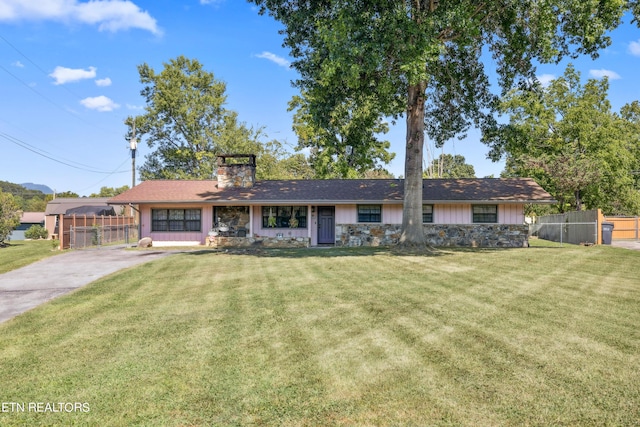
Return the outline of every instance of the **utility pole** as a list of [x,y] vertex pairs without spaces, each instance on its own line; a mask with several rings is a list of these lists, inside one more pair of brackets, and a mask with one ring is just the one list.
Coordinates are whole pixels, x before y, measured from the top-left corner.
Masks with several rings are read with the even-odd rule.
[[[136,177],[135,168],[135,161],[137,145],[136,133],[135,124],[135,118],[133,119],[132,136],[130,140],[130,145],[132,164],[132,179],[131,188],[133,189],[135,186]],[[131,205],[131,216],[134,217],[134,209]]]
[[135,120],[134,118],[133,125],[133,131],[132,136],[130,140],[130,147],[132,159],[132,183],[131,188],[135,187],[135,161],[137,145],[136,134],[135,124]]

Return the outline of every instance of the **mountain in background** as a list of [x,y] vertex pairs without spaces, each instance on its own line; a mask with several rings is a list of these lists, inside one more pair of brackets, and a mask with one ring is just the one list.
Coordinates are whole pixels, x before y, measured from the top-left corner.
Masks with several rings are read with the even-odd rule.
[[26,188],[30,190],[35,190],[40,191],[45,194],[53,194],[54,192],[51,188],[47,186],[42,184],[27,183],[23,183],[19,185],[21,185]]

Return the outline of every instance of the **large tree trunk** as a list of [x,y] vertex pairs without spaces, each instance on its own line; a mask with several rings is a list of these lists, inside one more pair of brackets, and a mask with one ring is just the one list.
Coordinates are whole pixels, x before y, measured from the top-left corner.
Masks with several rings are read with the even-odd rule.
[[421,82],[409,87],[408,93],[407,116],[406,152],[404,186],[404,201],[402,234],[399,242],[404,245],[417,246],[427,246],[422,224],[422,198],[424,134],[424,116],[426,83]]

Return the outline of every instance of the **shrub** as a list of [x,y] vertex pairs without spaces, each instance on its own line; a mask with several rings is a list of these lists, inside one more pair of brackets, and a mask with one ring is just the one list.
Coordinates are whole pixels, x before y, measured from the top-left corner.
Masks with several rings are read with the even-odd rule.
[[43,226],[39,225],[32,225],[29,229],[25,231],[25,237],[29,239],[46,239],[48,236],[48,232]]

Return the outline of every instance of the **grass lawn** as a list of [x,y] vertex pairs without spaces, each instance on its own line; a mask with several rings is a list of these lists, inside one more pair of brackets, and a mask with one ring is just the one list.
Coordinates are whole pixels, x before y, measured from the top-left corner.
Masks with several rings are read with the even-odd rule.
[[24,241],[16,241],[10,242],[6,247],[0,247],[0,274],[22,267],[52,255],[63,253],[60,251],[54,250],[52,240],[26,240]]
[[[197,426],[220,425],[311,426],[326,425],[407,426],[638,425],[640,414],[640,269],[639,252],[606,247],[567,246],[503,250],[442,250],[430,257],[370,249],[275,250],[256,255],[203,251],[180,254],[117,273],[0,325],[0,402],[6,402],[0,416],[0,425],[94,425]],[[29,403],[40,402],[42,412],[29,411]],[[7,402],[24,403],[24,412]]]

